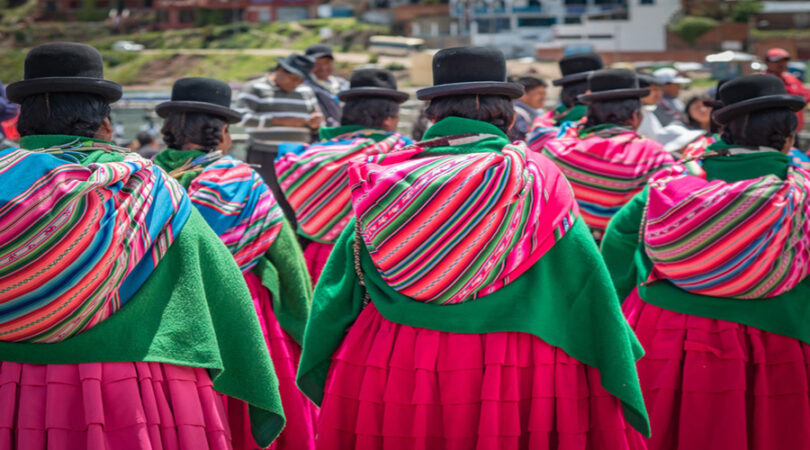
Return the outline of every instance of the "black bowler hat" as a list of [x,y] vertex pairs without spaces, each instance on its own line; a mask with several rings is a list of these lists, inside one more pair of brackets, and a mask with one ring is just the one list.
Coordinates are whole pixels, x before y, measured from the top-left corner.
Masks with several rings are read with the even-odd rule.
[[434,86],[417,91],[417,98],[421,100],[430,100],[437,97],[457,95],[499,95],[511,98],[520,98],[524,92],[523,87],[519,84],[507,82],[507,76],[505,59],[503,53],[499,50],[481,47],[457,47],[440,50],[433,58],[433,76]]
[[560,59],[558,63],[563,77],[552,81],[552,85],[561,86],[586,80],[590,73],[597,70],[603,69],[604,65],[601,56],[595,53],[579,53],[566,56]]
[[316,60],[322,57],[329,57],[334,59],[333,50],[331,46],[324,44],[315,44],[306,48],[305,55],[315,60]]
[[802,96],[788,95],[782,81],[776,76],[765,74],[757,74],[737,78],[727,82],[719,88],[719,100],[723,106],[713,112],[713,118],[720,124],[728,123],[733,118],[755,111],[774,108],[785,108],[795,111],[801,110],[807,104]]
[[156,112],[160,117],[165,118],[173,113],[194,112],[206,113],[224,118],[229,123],[235,123],[241,121],[241,114],[230,108],[232,91],[228,84],[218,80],[207,78],[183,78],[175,82],[172,89],[171,101],[159,104],[156,108]]
[[644,97],[650,94],[650,89],[640,88],[636,74],[630,70],[624,69],[603,69],[591,73],[588,77],[588,93],[577,96],[579,101],[586,104],[593,102],[638,98]]
[[12,102],[19,103],[26,97],[37,94],[63,92],[94,94],[102,97],[111,104],[122,97],[122,89],[119,84],[103,79],[103,63],[101,54],[94,48],[84,44],[64,42],[44,44],[35,47],[27,54],[24,65],[24,80],[10,84],[7,88],[7,96]]
[[388,98],[399,103],[405,102],[409,96],[408,94],[397,90],[397,82],[395,76],[390,71],[378,69],[361,69],[352,73],[350,84],[350,89],[338,93],[338,98],[343,101],[358,97],[375,97]]
[[311,57],[295,53],[294,53],[285,58],[277,57],[278,64],[286,71],[302,78],[306,79],[314,66],[314,61]]

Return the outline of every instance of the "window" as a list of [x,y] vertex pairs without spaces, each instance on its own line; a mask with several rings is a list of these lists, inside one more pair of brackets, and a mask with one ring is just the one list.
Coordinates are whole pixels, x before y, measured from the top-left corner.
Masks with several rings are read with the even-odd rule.
[[518,27],[549,27],[556,24],[556,18],[538,17],[540,18],[518,18]]
[[654,5],[655,1],[656,0],[640,0],[640,4],[643,5]]
[[564,24],[581,24],[582,20],[581,16],[566,16],[564,19]]

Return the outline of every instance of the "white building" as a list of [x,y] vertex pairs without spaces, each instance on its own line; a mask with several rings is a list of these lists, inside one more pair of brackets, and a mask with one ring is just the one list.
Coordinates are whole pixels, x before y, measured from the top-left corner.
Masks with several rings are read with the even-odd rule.
[[611,51],[664,50],[666,45],[666,24],[679,7],[679,0],[450,0],[450,14],[458,21],[460,33],[469,35],[471,45],[499,47],[509,56],[533,56],[537,46],[555,48],[571,46],[586,47],[596,50]]

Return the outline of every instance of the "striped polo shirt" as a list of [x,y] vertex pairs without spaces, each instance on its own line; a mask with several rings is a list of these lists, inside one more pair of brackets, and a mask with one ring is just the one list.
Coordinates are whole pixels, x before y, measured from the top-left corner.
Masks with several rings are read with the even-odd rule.
[[284,117],[293,117],[307,120],[312,113],[318,110],[316,98],[311,88],[302,84],[294,90],[288,92],[281,89],[266,76],[258,79],[249,81],[238,94],[234,108],[243,114],[242,124],[250,136],[252,148],[267,151],[277,151],[278,145],[282,143],[298,143],[307,144],[311,142],[313,132],[309,127],[271,126],[273,118]]

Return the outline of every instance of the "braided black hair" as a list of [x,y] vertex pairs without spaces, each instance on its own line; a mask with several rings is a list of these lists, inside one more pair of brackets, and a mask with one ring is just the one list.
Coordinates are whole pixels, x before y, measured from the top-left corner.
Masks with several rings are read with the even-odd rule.
[[723,126],[722,140],[728,144],[749,147],[757,147],[762,146],[771,148],[781,151],[790,137],[796,132],[798,121],[796,114],[788,109],[784,108],[775,108],[752,112],[735,118]]
[[598,125],[610,123],[620,125],[628,125],[636,111],[640,111],[641,107],[641,103],[640,99],[634,98],[626,99],[601,102],[594,102],[588,106],[586,128]]
[[28,96],[21,101],[20,114],[17,127],[21,136],[40,135],[67,135],[94,138],[104,120],[110,117],[111,108],[106,100],[102,97],[97,95],[81,93],[45,93]]
[[431,101],[425,112],[426,117],[435,123],[442,119],[452,116],[478,120],[493,124],[505,133],[509,130],[514,118],[514,109],[512,100],[505,96],[491,95],[460,95],[439,97]]
[[389,118],[399,116],[399,104],[392,100],[384,98],[358,97],[359,98],[350,99],[344,104],[341,120],[341,125],[358,125],[376,128],[381,128],[384,121]]
[[167,117],[161,130],[164,141],[169,148],[181,150],[188,144],[194,144],[200,146],[204,152],[209,152],[217,149],[221,141],[223,126],[227,123],[221,117],[199,112],[173,113]]
[[588,85],[587,81],[583,81],[564,85],[560,94],[560,101],[565,107],[570,108],[577,105],[582,104],[578,99],[578,96],[586,93],[588,89]]

